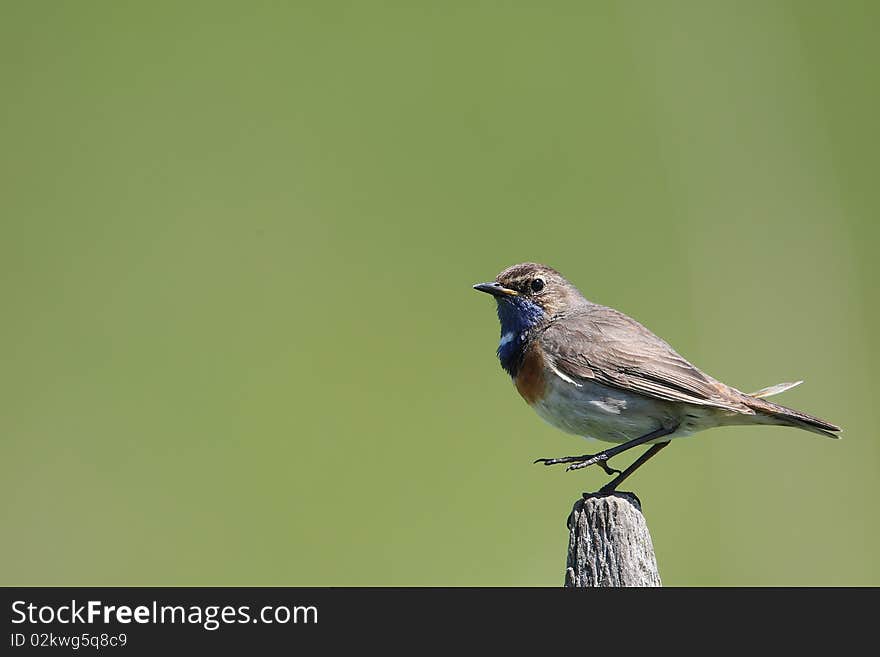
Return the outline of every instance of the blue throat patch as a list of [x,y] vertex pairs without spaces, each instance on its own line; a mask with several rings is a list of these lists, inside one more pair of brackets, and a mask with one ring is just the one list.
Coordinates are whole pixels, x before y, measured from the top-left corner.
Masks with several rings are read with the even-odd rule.
[[501,341],[498,348],[497,353],[502,366],[511,376],[516,376],[531,336],[532,329],[541,323],[545,316],[543,309],[528,299],[518,296],[497,299],[497,311],[501,326]]

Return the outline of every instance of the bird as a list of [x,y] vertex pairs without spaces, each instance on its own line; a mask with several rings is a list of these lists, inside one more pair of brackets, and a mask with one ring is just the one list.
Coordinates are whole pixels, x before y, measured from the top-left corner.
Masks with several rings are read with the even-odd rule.
[[[616,444],[598,453],[534,460],[548,466],[567,463],[566,472],[596,465],[615,478],[600,488],[599,493],[613,493],[623,481],[673,440],[713,428],[734,425],[781,425],[805,430],[830,438],[839,438],[840,427],[818,417],[764,400],[799,385],[802,381],[781,383],[747,394],[713,378],[679,355],[670,345],[634,319],[617,310],[587,300],[577,288],[552,267],[528,261],[508,267],[498,274],[494,281],[472,285],[475,290],[493,295],[502,332],[496,353],[504,370],[509,374],[518,393],[543,420],[566,433]],[[623,471],[610,467],[608,459],[643,444],[650,447]]]

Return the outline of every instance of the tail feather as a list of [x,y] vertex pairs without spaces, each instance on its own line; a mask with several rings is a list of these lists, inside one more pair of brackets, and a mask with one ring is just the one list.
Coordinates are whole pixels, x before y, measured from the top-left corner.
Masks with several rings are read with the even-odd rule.
[[803,380],[786,383],[782,383],[767,387],[755,392],[747,394],[748,396],[758,398],[764,398],[778,394],[779,394],[795,387],[803,383]]
[[755,411],[776,420],[779,424],[796,427],[835,439],[841,438],[837,433],[841,431],[840,427],[817,417],[774,403],[765,401],[760,398],[780,393],[803,382],[799,381],[794,383],[785,383],[763,389],[750,395],[744,395],[743,403]]

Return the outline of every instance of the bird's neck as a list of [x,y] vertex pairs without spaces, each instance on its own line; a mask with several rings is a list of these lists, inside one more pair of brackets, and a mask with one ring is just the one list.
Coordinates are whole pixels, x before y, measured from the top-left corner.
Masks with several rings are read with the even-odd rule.
[[501,337],[497,353],[502,366],[512,377],[516,376],[522,363],[526,350],[539,329],[547,321],[547,316],[541,307],[528,300],[521,297],[515,297],[498,301],[498,314],[501,326]]

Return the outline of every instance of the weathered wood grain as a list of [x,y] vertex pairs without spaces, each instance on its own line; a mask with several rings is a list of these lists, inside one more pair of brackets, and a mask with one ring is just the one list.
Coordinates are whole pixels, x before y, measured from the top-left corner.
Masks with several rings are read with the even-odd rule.
[[652,540],[637,497],[631,493],[615,493],[611,494],[587,494],[575,503],[568,522],[570,532],[565,580],[565,587],[649,587],[661,586]]

